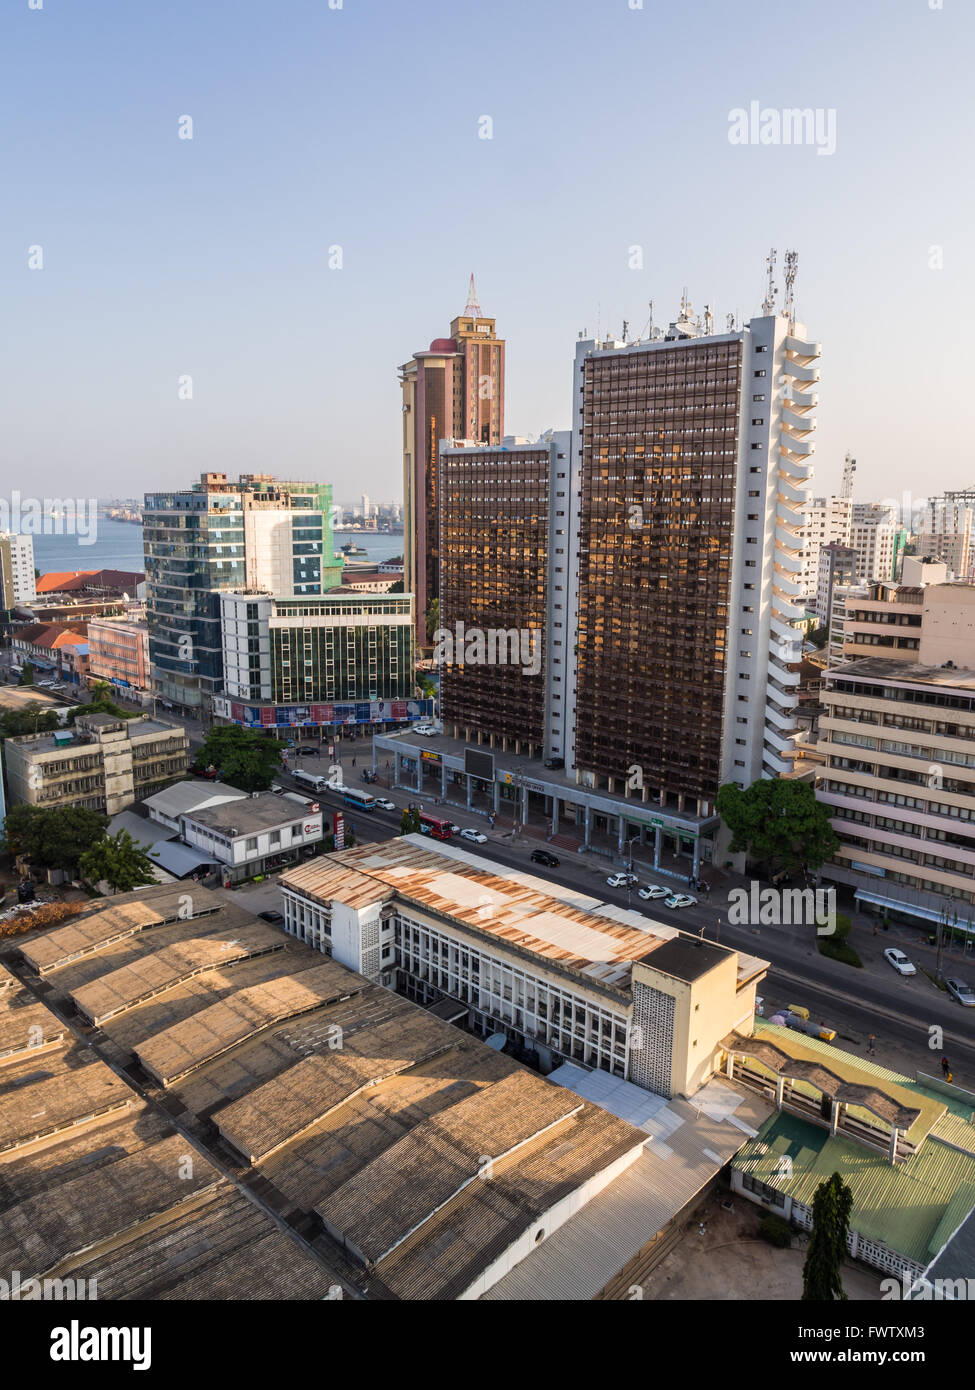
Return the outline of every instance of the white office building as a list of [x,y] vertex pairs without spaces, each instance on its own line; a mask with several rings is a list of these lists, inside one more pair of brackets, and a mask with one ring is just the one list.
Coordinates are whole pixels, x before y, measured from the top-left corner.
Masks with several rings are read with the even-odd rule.
[[898,527],[894,510],[884,504],[872,503],[853,503],[849,543],[857,552],[857,577],[863,582],[888,581],[894,578],[894,567]]
[[813,599],[817,591],[819,557],[822,547],[832,544],[849,545],[853,505],[852,499],[839,496],[814,498],[804,510],[802,561],[802,583],[806,600]]
[[0,531],[0,610],[8,610],[18,604],[31,604],[36,598],[34,550],[32,536]]

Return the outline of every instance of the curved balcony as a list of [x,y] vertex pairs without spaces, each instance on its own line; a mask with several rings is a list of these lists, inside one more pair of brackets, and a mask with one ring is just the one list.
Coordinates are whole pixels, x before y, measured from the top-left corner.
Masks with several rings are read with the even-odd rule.
[[801,552],[803,548],[803,540],[801,532],[782,521],[777,516],[775,531],[775,538],[780,544],[790,550]]
[[770,618],[770,630],[777,636],[787,641],[791,641],[802,636],[796,629],[787,623],[780,620],[773,613]]
[[821,342],[814,340],[806,340],[794,335],[788,335],[783,342],[787,351],[805,357],[821,357],[822,349]]
[[785,445],[790,452],[802,456],[810,456],[815,450],[815,442],[811,439],[798,436],[785,427],[780,434],[779,439],[780,445]]
[[795,728],[791,733],[780,733],[772,724],[765,724],[765,740],[781,753],[792,753],[794,749],[793,739],[796,732]]
[[781,544],[777,544],[774,554],[774,563],[792,575],[799,574],[803,567],[803,559],[801,553],[784,549]]
[[791,357],[785,360],[782,365],[782,374],[800,382],[815,383],[820,380],[821,373],[819,368],[805,365]]
[[791,578],[778,567],[778,556],[776,556],[773,577],[773,586],[779,589],[787,596],[799,597],[803,592],[801,585]]
[[776,776],[791,771],[791,762],[783,760],[775,754],[769,749],[763,747],[763,764],[771,770]]
[[801,415],[783,405],[781,416],[783,422],[791,428],[800,432],[809,432],[815,430],[817,426],[817,419],[813,414]]
[[780,472],[777,481],[778,492],[786,503],[793,503],[803,509],[808,503],[809,499],[809,489],[800,489],[786,479]]
[[819,394],[800,383],[792,381],[789,385],[784,388],[781,400],[782,408],[799,412],[816,408],[819,404]]
[[783,714],[772,706],[766,704],[765,709],[765,718],[766,724],[772,723],[778,728],[783,731],[795,729],[795,719],[793,713]]
[[786,475],[804,481],[810,478],[813,471],[813,466],[811,462],[807,462],[791,455],[789,450],[785,446],[780,444],[779,451],[779,468],[784,471]]
[[800,603],[793,603],[783,595],[773,591],[771,607],[773,615],[778,615],[780,620],[788,623],[805,617],[806,607],[806,599],[804,594]]
[[769,658],[769,677],[783,687],[798,687],[800,680],[800,674],[796,671],[790,671],[784,664],[780,665],[774,655],[770,651]]

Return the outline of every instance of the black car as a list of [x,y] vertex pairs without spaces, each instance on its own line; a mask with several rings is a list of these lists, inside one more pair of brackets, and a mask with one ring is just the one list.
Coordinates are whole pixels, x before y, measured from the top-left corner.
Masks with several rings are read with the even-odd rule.
[[563,758],[556,757],[547,759],[544,762],[544,768],[549,769],[556,770],[564,768],[565,762]]
[[271,910],[258,913],[258,918],[273,924],[278,924],[284,921],[283,913],[277,911]]
[[322,755],[319,746],[307,745],[298,745],[295,751],[298,757],[302,757],[313,756],[318,757]]
[[549,852],[541,849],[535,849],[530,856],[532,862],[536,862],[546,866],[556,868],[560,866],[560,862],[558,858]]

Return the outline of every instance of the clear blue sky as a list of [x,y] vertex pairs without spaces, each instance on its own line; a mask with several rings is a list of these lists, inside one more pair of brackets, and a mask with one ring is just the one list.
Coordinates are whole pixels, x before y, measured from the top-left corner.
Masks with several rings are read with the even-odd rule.
[[[4,132],[0,271],[3,317],[1,488],[26,484],[54,495],[126,495],[187,481],[204,468],[261,469],[334,481],[338,497],[401,495],[398,365],[447,330],[475,270],[482,307],[508,342],[507,429],[521,434],[569,424],[571,362],[578,329],[641,329],[652,297],[657,323],[674,318],[684,284],[696,309],[757,313],[767,247],[799,249],[798,309],[824,347],[816,490],[835,488],[846,448],[859,457],[858,497],[975,483],[970,436],[973,211],[971,62],[975,9],[969,0],[819,0],[813,7],[695,0],[628,8],[632,0],[346,0],[334,11],[325,0],[42,0],[5,0],[0,18],[0,102]],[[813,147],[731,146],[727,114],[756,100],[766,107],[836,108],[836,154],[822,158]],[[177,378],[192,375],[194,401],[177,400]],[[43,246],[44,270],[27,270],[30,245]],[[628,269],[628,247],[643,245],[644,270]],[[479,116],[493,117],[494,139],[478,140]],[[343,270],[327,268],[331,244],[343,246]],[[930,246],[943,246],[944,270],[929,270]],[[182,115],[193,118],[193,141],[177,139]]]

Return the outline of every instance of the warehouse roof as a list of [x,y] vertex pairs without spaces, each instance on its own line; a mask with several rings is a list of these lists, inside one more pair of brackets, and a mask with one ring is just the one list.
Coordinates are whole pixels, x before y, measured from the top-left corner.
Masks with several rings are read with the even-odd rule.
[[201,781],[193,778],[177,782],[145,799],[141,804],[149,810],[173,819],[203,807],[247,798],[248,793],[224,783]]
[[193,938],[166,946],[132,964],[126,965],[76,989],[70,996],[85,1020],[98,1025],[156,995],[167,991],[196,975],[229,966],[236,962],[283,949],[285,941],[280,933],[263,924],[256,924],[230,934]]
[[207,805],[186,815],[186,819],[229,836],[239,836],[292,823],[314,813],[307,809],[303,811],[293,807],[295,803],[269,792],[239,800],[226,801],[216,805]]
[[95,1117],[126,1109],[138,1100],[133,1090],[106,1065],[97,1063],[70,1071],[59,1069],[57,1074],[31,1084],[10,1089],[4,1096],[0,1112],[0,1153],[11,1153],[42,1138],[88,1123]]
[[336,963],[328,961],[294,975],[276,978],[255,987],[242,990],[141,1043],[135,1050],[141,1064],[166,1087],[271,1025],[344,997],[358,987],[358,978]]

